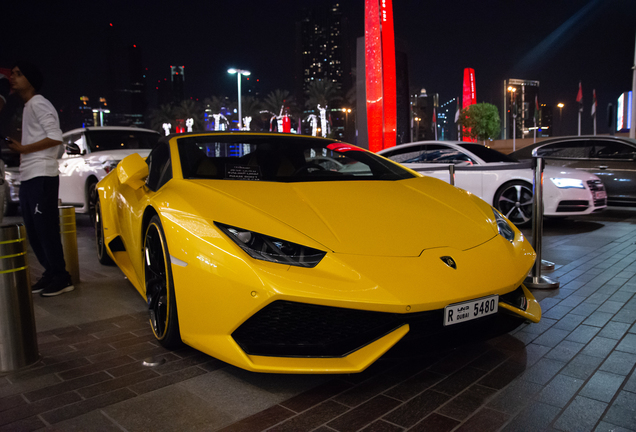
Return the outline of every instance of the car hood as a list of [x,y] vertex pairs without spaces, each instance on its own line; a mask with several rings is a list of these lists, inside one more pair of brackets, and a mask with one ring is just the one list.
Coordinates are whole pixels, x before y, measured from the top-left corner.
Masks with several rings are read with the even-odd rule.
[[486,242],[497,234],[492,222],[493,216],[490,206],[471,194],[433,178],[425,177],[398,181],[363,181],[280,183],[219,180],[195,181],[219,196],[210,200],[200,200],[202,207],[204,202],[215,202],[208,209],[200,207],[199,214],[218,215],[224,219],[216,221],[291,241],[298,239],[282,237],[287,233],[272,224],[272,218],[310,238],[336,253],[383,256],[418,256],[426,249],[448,247],[460,250],[466,250]]

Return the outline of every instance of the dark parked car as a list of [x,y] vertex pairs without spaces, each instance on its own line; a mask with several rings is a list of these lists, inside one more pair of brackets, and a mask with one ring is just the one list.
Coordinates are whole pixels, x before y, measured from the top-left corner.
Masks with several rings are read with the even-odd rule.
[[531,145],[511,153],[510,155],[519,160],[530,159],[534,156],[545,158],[547,164],[585,170],[599,177],[604,183],[608,197],[608,205],[629,205],[636,206],[636,140],[627,138],[612,136],[572,136],[548,139]]

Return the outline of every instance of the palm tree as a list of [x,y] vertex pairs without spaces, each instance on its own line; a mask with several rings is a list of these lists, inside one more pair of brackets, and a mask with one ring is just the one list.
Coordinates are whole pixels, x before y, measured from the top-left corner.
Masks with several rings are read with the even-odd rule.
[[268,94],[263,102],[263,109],[261,112],[261,121],[269,123],[272,117],[279,117],[282,115],[287,114],[293,116],[298,112],[296,103],[294,97],[290,95],[290,92],[286,90],[277,89]]
[[210,98],[205,98],[203,102],[206,110],[209,109],[213,115],[214,114],[221,113],[222,108],[225,107],[226,103],[225,100],[227,99],[223,96],[213,96]]
[[295,103],[293,96],[291,96],[289,91],[285,90],[277,89],[267,95],[263,102],[263,108],[268,111],[276,115],[280,114],[282,108],[286,107],[291,108]]
[[199,131],[204,130],[203,111],[202,107],[194,100],[183,100],[175,110],[175,113],[178,118],[186,120],[191,117],[194,120],[193,131]]
[[260,118],[260,113],[262,104],[258,99],[252,96],[241,96],[242,113],[243,117],[252,117],[252,121],[256,120]]
[[323,80],[315,80],[310,83],[307,90],[308,98],[305,104],[307,108],[314,108],[320,105],[323,107],[328,107],[333,103],[342,100],[339,87],[337,84],[331,81]]
[[159,108],[151,111],[150,116],[150,123],[151,129],[155,130],[159,132],[163,135],[165,132],[163,128],[163,124],[167,123],[171,125],[171,131],[174,132],[175,131],[176,121],[175,123],[176,116],[174,108],[169,104],[162,104]]

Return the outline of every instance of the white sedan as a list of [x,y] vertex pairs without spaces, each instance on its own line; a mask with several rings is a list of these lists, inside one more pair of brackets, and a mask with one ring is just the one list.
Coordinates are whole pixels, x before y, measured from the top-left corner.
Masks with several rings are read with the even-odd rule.
[[138,153],[145,158],[157,144],[158,140],[161,136],[158,132],[152,130],[130,127],[110,127],[89,127],[72,130],[63,134],[65,149],[63,156],[58,160],[60,172],[60,178],[59,197],[64,205],[70,205],[75,207],[77,213],[89,213],[93,215],[96,196],[95,185],[112,170],[116,167],[120,160],[133,153]]
[[[531,167],[501,153],[480,144],[442,141],[425,141],[405,144],[379,151],[379,154],[423,174],[450,182],[449,165],[455,165],[455,185],[478,196],[495,207],[511,221],[518,226],[528,225],[532,218],[533,184],[534,171]],[[607,205],[607,196],[604,186],[599,178],[584,171],[552,166],[546,166],[544,170],[544,215],[548,217],[559,217],[588,214],[604,209]]]

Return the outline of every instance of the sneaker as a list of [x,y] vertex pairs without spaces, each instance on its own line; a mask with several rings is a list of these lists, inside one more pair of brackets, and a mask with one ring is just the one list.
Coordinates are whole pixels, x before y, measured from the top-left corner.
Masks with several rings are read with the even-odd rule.
[[32,285],[32,293],[39,293],[48,285],[52,282],[52,276],[42,276],[36,283]]
[[52,280],[42,291],[40,295],[44,297],[50,297],[59,295],[68,292],[75,290],[70,277],[71,276],[66,275],[66,276],[54,278]]

